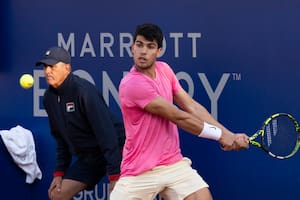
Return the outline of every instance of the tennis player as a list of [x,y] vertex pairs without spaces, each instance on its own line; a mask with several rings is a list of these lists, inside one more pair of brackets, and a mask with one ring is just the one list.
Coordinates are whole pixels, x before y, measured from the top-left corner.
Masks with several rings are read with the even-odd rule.
[[153,200],[157,194],[161,193],[165,199],[176,200],[211,200],[212,196],[208,188],[208,185],[197,172],[191,167],[192,161],[188,158],[183,156],[180,149],[180,145],[178,127],[196,136],[218,141],[224,150],[237,150],[248,148],[248,135],[240,133],[234,133],[230,131],[212,117],[210,113],[200,104],[191,98],[188,94],[181,86],[170,66],[166,62],[156,61],[162,51],[163,35],[161,28],[154,24],[143,24],[137,26],[132,47],[134,64],[130,71],[121,81],[119,88],[119,95],[126,134],[126,138],[121,166],[121,177],[117,182],[110,196],[110,200],[131,200],[135,199],[146,200]]

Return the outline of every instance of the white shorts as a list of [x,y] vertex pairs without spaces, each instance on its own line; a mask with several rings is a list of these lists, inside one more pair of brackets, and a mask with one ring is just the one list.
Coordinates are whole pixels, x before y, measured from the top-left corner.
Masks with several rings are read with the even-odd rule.
[[187,158],[183,158],[182,160],[174,164],[166,166],[160,166],[146,172],[137,176],[121,177],[117,182],[110,196],[110,200],[152,200],[162,191],[166,189],[168,195],[172,195],[172,200],[179,200],[183,199],[194,192],[198,190],[203,188],[208,187],[208,185],[197,172],[196,170],[192,169],[191,164],[191,160]]

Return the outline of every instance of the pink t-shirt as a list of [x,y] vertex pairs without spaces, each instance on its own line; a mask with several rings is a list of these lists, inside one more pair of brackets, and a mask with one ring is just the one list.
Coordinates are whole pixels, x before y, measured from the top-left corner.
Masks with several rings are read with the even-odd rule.
[[162,97],[171,103],[173,103],[173,96],[179,89],[181,87],[172,69],[165,62],[156,62],[156,78],[152,79],[145,75],[139,72],[133,66],[130,71],[121,81],[119,88],[119,94],[126,133],[126,140],[123,152],[123,158],[121,166],[121,176],[130,176],[140,174],[157,166],[172,164],[182,159],[182,156],[179,143],[179,135],[177,126],[173,123],[159,116],[154,115],[145,111],[144,107],[158,96]]

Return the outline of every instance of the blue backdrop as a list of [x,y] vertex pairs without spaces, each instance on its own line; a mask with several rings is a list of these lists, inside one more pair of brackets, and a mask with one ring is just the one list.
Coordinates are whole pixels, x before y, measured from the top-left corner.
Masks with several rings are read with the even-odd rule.
[[[162,27],[165,35],[164,52],[160,59],[170,63],[181,82],[190,95],[200,102],[225,126],[235,132],[244,132],[250,135],[260,127],[264,119],[275,112],[287,112],[300,119],[298,100],[300,96],[298,83],[300,60],[300,2],[292,0],[258,0],[246,1],[230,0],[226,1],[216,0],[128,1],[98,1],[94,0],[76,1],[13,0],[1,2],[0,92],[1,96],[0,113],[0,130],[6,130],[18,125],[31,130],[34,136],[38,163],[43,173],[43,178],[31,184],[25,183],[25,173],[15,164],[1,141],[0,146],[0,178],[0,199],[19,199],[34,200],[47,199],[47,190],[52,178],[52,172],[54,165],[54,142],[49,132],[48,120],[41,102],[43,93],[46,88],[42,69],[33,65],[41,57],[48,47],[59,45],[68,49],[72,56],[72,65],[74,72],[94,82],[104,96],[112,111],[121,117],[117,95],[118,84],[123,75],[132,66],[132,59],[129,47],[132,41],[132,35],[137,24],[148,22],[156,23]],[[281,161],[270,158],[254,147],[240,152],[223,152],[216,142],[200,139],[180,131],[182,152],[193,160],[193,165],[209,184],[215,200],[290,199],[298,199],[300,182],[299,168],[300,154],[290,159]],[[75,199],[107,199],[107,180],[105,179],[91,192],[81,192]],[[23,73],[34,74],[35,84],[33,88],[26,90],[19,87],[18,80]]]

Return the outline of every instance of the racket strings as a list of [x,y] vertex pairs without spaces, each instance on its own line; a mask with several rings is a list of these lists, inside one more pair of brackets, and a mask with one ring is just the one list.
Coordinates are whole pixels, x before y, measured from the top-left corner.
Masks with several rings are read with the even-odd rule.
[[284,116],[279,116],[270,120],[268,124],[265,125],[263,139],[262,137],[262,142],[265,149],[275,155],[284,157],[287,156],[292,153],[296,146],[297,146],[298,136],[297,128],[295,127],[295,123],[292,119],[287,116],[283,115]]

